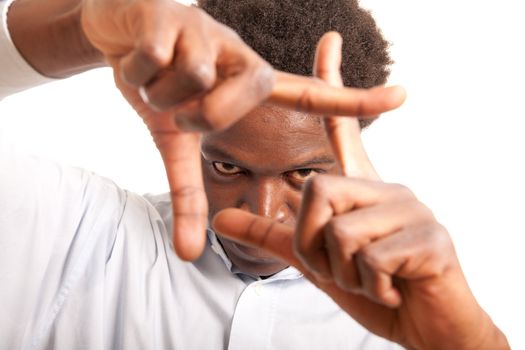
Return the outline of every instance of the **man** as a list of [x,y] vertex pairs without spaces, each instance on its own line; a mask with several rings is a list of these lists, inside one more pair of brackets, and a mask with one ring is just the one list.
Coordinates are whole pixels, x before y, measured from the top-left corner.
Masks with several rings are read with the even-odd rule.
[[[145,199],[119,189],[111,182],[80,170],[70,169],[33,159],[24,159],[2,150],[1,218],[3,255],[11,268],[2,272],[2,308],[9,317],[2,320],[1,338],[8,348],[227,348],[316,348],[389,347],[387,343],[364,330],[295,270],[263,253],[221,238],[221,244],[211,230],[204,253],[196,262],[189,264],[177,259],[170,249],[168,233],[172,222],[169,196]],[[227,131],[208,135],[202,145],[207,194],[213,214],[226,207],[235,206],[291,224],[298,211],[301,184],[315,173],[337,171],[320,120],[303,114],[287,112],[277,108],[264,106],[254,110],[248,117]],[[257,11],[256,2],[244,6],[245,11]],[[369,19],[363,12],[357,10],[358,18]],[[323,14],[312,12],[313,19]],[[358,8],[349,6],[350,13]]]

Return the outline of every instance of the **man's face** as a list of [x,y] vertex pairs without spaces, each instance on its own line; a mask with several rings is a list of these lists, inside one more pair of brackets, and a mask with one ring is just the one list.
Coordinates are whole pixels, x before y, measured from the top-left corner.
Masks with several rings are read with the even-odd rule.
[[[210,207],[210,220],[220,210],[231,207],[238,208],[294,226],[301,200],[301,188],[308,179],[320,173],[336,173],[336,163],[320,119],[299,113],[268,106],[261,106],[227,130],[204,136],[202,143],[202,161],[205,187]],[[269,276],[283,269],[286,265],[260,250],[244,246],[220,237],[218,237],[231,261],[243,272],[259,276]]]

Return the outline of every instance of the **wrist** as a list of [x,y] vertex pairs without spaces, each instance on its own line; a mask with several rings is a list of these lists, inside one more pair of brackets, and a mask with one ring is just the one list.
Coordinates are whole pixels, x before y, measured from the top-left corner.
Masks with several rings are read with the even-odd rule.
[[94,68],[106,65],[102,55],[98,50],[94,48],[84,35],[80,22],[80,2],[76,0],[52,0],[44,2],[40,0],[17,0],[11,6],[8,13],[7,22],[10,34],[13,42],[22,56],[36,71],[45,76],[55,78],[63,78]]
[[494,324],[492,320],[488,314],[484,313],[484,320],[485,318],[484,326],[480,330],[480,335],[481,335],[479,343],[472,349],[476,349],[499,350],[506,350],[511,348],[504,333]]

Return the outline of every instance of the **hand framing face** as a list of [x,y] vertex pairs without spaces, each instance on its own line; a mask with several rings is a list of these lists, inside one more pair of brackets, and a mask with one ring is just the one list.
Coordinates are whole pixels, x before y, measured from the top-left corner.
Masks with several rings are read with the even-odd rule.
[[267,102],[315,114],[373,116],[398,107],[404,101],[404,91],[399,88],[378,88],[367,90],[334,88],[320,81],[275,71],[243,42],[233,31],[217,22],[197,8],[185,6],[169,0],[84,0],[82,6],[82,27],[89,41],[102,52],[113,69],[116,83],[126,99],[144,120],[161,154],[167,173],[173,205],[173,237],[175,250],[182,259],[192,260],[199,256],[205,244],[205,229],[207,222],[207,204],[202,181],[199,146],[201,141],[199,132],[226,128],[262,102]]
[[[328,294],[351,316],[374,333],[399,343],[408,348],[427,349],[496,349],[508,347],[506,339],[475,300],[464,277],[451,240],[445,228],[437,222],[431,211],[405,186],[381,182],[370,163],[359,138],[358,124],[341,124],[336,121],[327,127],[329,133],[338,134],[344,127],[353,138],[347,145],[336,144],[344,157],[342,167],[351,177],[320,175],[312,179],[305,187],[300,211],[295,228],[236,209],[226,209],[216,215],[213,226],[217,232],[243,243],[266,249],[300,270],[317,286]],[[316,62],[316,73],[333,84],[337,84],[340,52],[340,38],[332,33],[324,36],[319,44]]]

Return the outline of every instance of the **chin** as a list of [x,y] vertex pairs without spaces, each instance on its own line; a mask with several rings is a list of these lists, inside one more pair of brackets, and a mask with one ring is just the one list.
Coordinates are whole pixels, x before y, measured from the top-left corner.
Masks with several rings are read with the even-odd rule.
[[247,246],[221,238],[221,242],[229,258],[241,272],[255,276],[259,276],[263,277],[270,276],[279,272],[288,267],[289,265],[260,249]]

